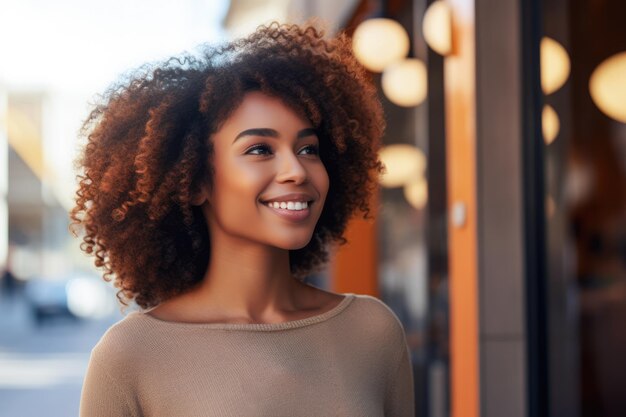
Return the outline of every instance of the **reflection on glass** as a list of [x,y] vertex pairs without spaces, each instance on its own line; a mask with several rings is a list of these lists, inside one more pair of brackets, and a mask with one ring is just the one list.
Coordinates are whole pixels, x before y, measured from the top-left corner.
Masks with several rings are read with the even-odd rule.
[[[549,365],[551,416],[598,417],[625,415],[626,399],[623,390],[626,385],[626,362],[623,358],[626,347],[626,332],[622,331],[626,318],[626,162],[626,132],[622,123],[598,102],[598,89],[589,86],[601,82],[604,62],[618,52],[626,50],[626,26],[622,23],[626,11],[626,3],[620,0],[589,2],[574,0],[549,0],[543,3],[545,35],[558,40],[571,56],[571,73],[565,86],[547,98],[560,118],[560,137],[547,149],[546,192],[554,198],[552,214],[547,216],[548,234],[549,306]],[[622,73],[613,88],[606,89],[618,94],[624,78]],[[600,109],[615,118],[607,117]]]

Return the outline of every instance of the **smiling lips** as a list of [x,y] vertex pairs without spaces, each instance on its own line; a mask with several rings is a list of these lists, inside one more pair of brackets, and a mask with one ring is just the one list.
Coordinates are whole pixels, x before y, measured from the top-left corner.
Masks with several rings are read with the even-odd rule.
[[294,221],[301,221],[309,217],[310,213],[309,205],[313,203],[313,197],[307,194],[297,193],[299,194],[288,194],[276,197],[262,202],[276,214],[283,218]]
[[281,202],[275,201],[277,202],[271,202],[267,203],[268,206],[274,208],[279,209],[283,209],[299,211],[300,210],[307,209],[308,207],[308,203],[307,201],[303,202],[297,201],[299,202],[288,201],[290,202]]

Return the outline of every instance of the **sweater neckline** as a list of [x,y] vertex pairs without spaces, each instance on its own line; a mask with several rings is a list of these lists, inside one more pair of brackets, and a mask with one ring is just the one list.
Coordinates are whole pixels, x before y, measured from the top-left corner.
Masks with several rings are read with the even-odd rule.
[[333,308],[323,313],[306,318],[283,322],[275,323],[191,323],[170,321],[159,319],[150,315],[145,311],[135,311],[129,314],[129,316],[134,315],[145,319],[153,323],[164,326],[182,328],[230,330],[257,331],[275,331],[299,328],[314,324],[323,322],[337,315],[347,307],[355,297],[355,293],[344,293],[344,298]]

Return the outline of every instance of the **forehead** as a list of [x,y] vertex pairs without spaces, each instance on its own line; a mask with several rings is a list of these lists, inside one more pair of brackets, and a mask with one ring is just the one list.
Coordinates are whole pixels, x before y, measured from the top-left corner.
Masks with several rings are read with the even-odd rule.
[[312,126],[309,120],[287,105],[284,101],[277,97],[268,95],[257,91],[253,91],[245,94],[240,104],[224,122],[220,131],[229,131],[234,129],[261,128],[271,128],[278,130],[300,129]]

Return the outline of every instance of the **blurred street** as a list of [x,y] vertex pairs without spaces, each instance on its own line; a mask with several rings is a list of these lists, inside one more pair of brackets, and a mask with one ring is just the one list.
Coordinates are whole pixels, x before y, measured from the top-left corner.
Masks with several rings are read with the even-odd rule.
[[13,298],[3,297],[0,301],[0,417],[33,417],[37,416],[56,417],[68,417],[78,415],[81,387],[91,349],[110,325],[121,318],[121,314],[104,320],[77,320],[67,317],[51,317],[40,325],[37,325],[26,302],[20,297]]
[[[174,227],[201,177],[237,178],[233,191],[252,190],[231,207],[256,201],[258,196],[288,190],[275,169],[277,147],[285,137],[263,138],[238,158],[261,175],[238,175],[211,152],[213,135],[204,131],[204,146],[189,146],[210,118],[213,131],[227,122],[256,83],[312,125],[319,134],[344,116],[352,120],[317,138],[319,162],[328,175],[330,193],[322,219],[343,218],[339,206],[355,208],[342,226],[344,242],[327,240],[328,261],[306,283],[328,291],[371,295],[386,303],[403,326],[411,359],[416,417],[626,417],[626,359],[626,110],[626,0],[501,0],[195,0],[138,2],[115,0],[105,2],[0,0],[0,179],[0,417],[76,417],[91,349],[111,325],[120,320],[116,283],[103,280],[105,275],[139,285],[158,282],[162,253],[184,261],[215,247],[210,233],[202,234],[201,252],[191,254],[187,225]],[[220,71],[238,60],[238,48],[218,50],[272,21],[299,25],[303,34],[280,37],[255,68],[251,63],[232,73],[231,105],[224,109],[220,100],[205,101],[221,90]],[[341,57],[328,66],[331,50],[318,57],[316,45],[297,66],[313,63],[307,76],[297,80],[282,61],[275,67],[287,84],[266,81],[263,68],[273,68],[273,57],[286,43],[304,41],[291,52],[299,54],[319,32],[318,46],[341,34]],[[341,69],[350,67],[356,59],[377,103],[337,93]],[[351,116],[374,107],[385,116],[362,123]],[[117,214],[136,204],[136,216],[116,225]],[[151,144],[149,170],[141,165],[145,143]],[[241,43],[254,56],[257,35]],[[162,86],[154,100],[141,98],[155,85]],[[361,187],[370,175],[378,180],[377,187]],[[384,171],[380,176],[371,161],[375,153]],[[370,191],[369,211],[358,201]],[[154,235],[127,232],[157,227]],[[149,201],[133,193],[151,188]],[[246,237],[269,244],[258,231]],[[208,258],[205,271],[222,270]],[[158,212],[169,221],[145,221]],[[275,239],[273,225],[260,227]],[[89,417],[102,415],[99,402]],[[330,201],[341,194],[346,205]],[[269,128],[264,119],[252,128]]]

